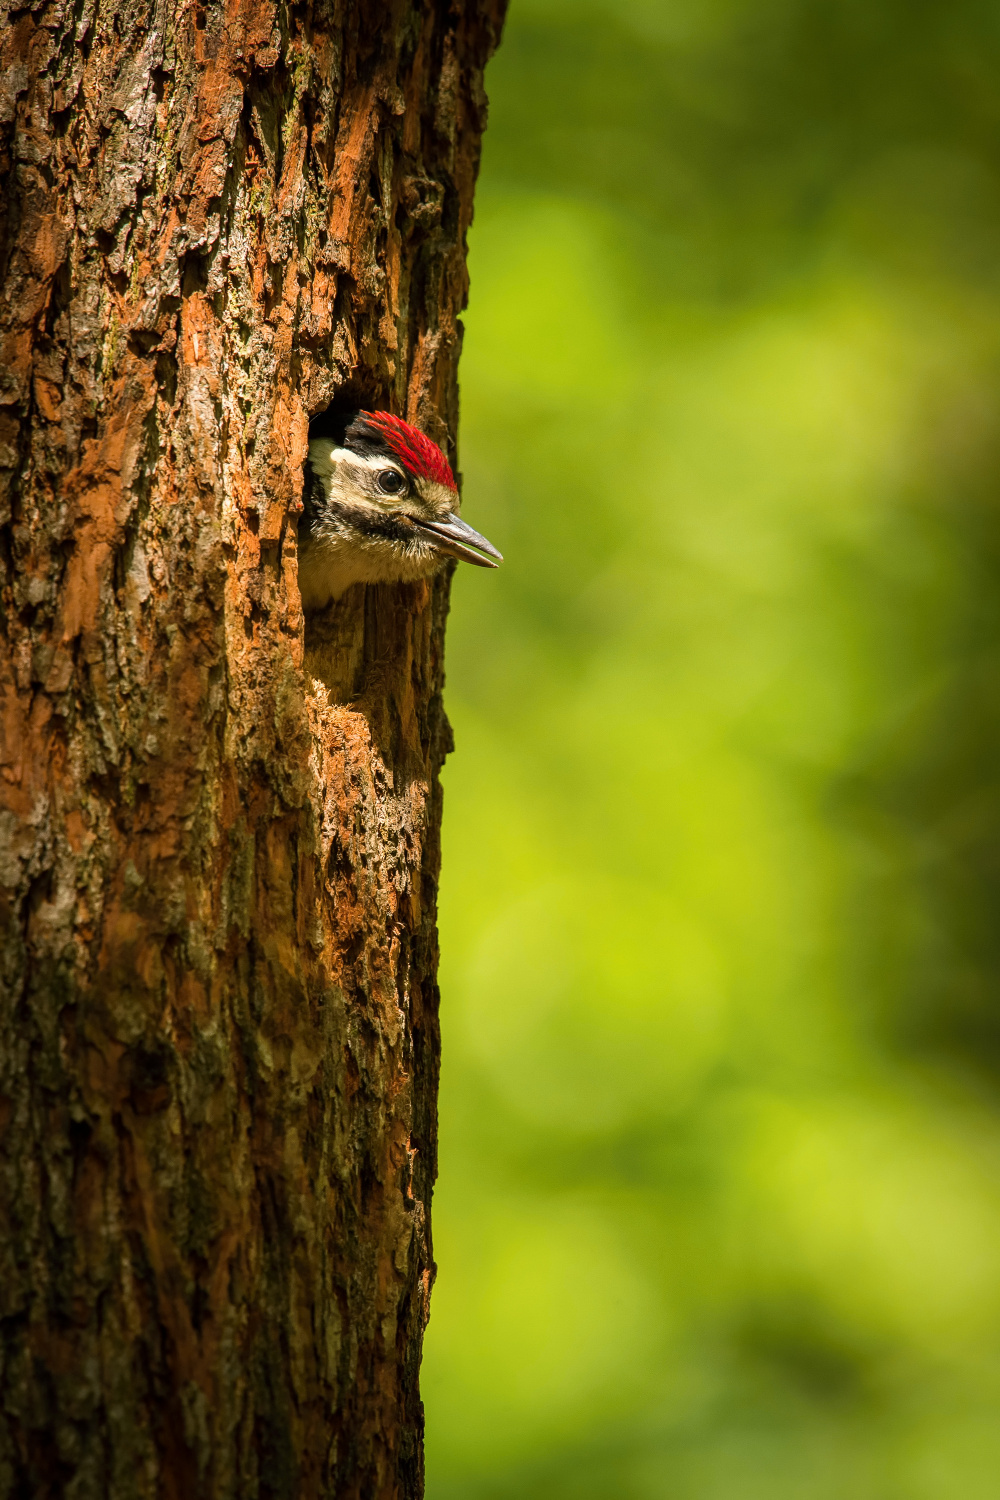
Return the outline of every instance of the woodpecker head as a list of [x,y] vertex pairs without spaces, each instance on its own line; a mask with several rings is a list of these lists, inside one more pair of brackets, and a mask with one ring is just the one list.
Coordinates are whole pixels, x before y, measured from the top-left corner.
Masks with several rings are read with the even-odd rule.
[[304,607],[320,608],[355,583],[412,580],[435,572],[450,557],[494,569],[503,558],[491,543],[460,519],[458,493],[452,471],[440,448],[415,428],[387,412],[358,412],[325,418],[320,432],[310,438],[303,524],[300,528],[299,582]]

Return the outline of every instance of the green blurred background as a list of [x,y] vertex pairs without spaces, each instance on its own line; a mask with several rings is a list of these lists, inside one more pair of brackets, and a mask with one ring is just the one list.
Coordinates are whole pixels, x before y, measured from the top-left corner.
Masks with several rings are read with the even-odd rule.
[[513,0],[506,38],[488,74],[491,110],[471,253],[472,295],[462,373],[466,513],[508,556],[499,575],[459,569],[450,628],[448,702],[459,748],[446,769],[441,1176],[433,1208],[438,1278],[424,1366],[430,1500],[998,1500],[1000,1462],[1000,5],[960,0]]

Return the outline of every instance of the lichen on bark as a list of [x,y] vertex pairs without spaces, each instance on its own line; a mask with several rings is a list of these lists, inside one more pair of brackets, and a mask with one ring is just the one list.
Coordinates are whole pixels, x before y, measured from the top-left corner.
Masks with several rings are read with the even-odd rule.
[[485,109],[481,71],[498,38],[504,0],[332,0],[327,4],[13,0],[0,19],[0,338],[0,1498],[417,1497],[423,1487],[418,1362],[433,1272],[429,1223],[438,1058],[435,905],[441,807],[438,773],[449,739],[440,693],[447,581],[357,590],[320,619],[304,621],[296,583],[296,527],[309,419],[333,402],[394,408],[454,452],[465,245]]

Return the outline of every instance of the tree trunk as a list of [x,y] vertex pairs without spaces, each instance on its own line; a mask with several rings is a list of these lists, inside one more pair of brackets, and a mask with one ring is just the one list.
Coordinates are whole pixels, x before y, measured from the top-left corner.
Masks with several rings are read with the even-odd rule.
[[481,70],[498,37],[504,0],[74,0],[17,0],[1,26],[2,224],[0,790],[0,1497],[130,1500],[134,1497],[417,1497],[423,1488],[418,1363],[433,1271],[428,1212],[434,1172],[438,1047],[435,911],[441,805],[438,773],[449,739],[440,695],[447,582],[355,590],[322,617],[303,619],[296,580],[296,530],[309,419],[332,403],[396,409],[453,451],[465,242],[485,109]]

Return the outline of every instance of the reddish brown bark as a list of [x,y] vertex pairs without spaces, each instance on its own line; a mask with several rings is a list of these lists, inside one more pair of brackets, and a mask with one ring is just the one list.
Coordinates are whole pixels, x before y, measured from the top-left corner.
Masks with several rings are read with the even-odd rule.
[[308,419],[333,401],[393,407],[453,450],[465,248],[485,105],[481,70],[498,37],[503,0],[330,0],[326,3],[19,0],[0,22],[2,222],[0,777],[0,1497],[413,1497],[423,1487],[418,1362],[433,1270],[427,1207],[435,1168],[437,775],[449,738],[440,698],[447,583],[355,591],[322,618],[303,621],[296,583],[296,529]]

